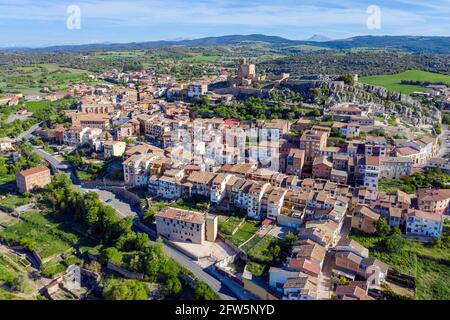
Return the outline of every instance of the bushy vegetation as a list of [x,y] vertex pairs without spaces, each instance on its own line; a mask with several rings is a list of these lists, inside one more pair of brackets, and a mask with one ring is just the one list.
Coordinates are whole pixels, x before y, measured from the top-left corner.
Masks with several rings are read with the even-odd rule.
[[253,261],[260,263],[271,263],[278,258],[281,250],[280,246],[278,245],[279,241],[278,239],[272,236],[266,236],[260,240],[257,244],[248,251],[248,257]]
[[450,222],[447,221],[444,226],[443,236],[433,243],[425,244],[404,239],[397,228],[393,229],[389,228],[388,234],[383,222],[377,226],[377,234],[370,236],[352,231],[349,237],[353,239],[370,249],[370,255],[386,263],[396,272],[409,274],[416,277],[416,299],[431,300],[448,300],[450,297],[450,270],[449,266],[450,260]]
[[106,280],[103,286],[103,295],[106,300],[149,300],[149,292],[148,288],[145,283],[136,280],[116,279],[111,279]]
[[191,108],[191,116],[195,118],[212,118],[216,117],[228,119],[247,120],[272,119],[297,119],[303,116],[320,116],[320,111],[316,109],[312,110],[302,108],[300,103],[287,105],[282,102],[273,103],[268,100],[264,100],[260,98],[251,97],[242,102],[237,102],[232,105],[221,104],[213,108],[207,98],[199,98]]
[[43,259],[62,253],[78,243],[79,237],[72,233],[64,231],[61,223],[57,222],[48,214],[31,212],[22,214],[22,220],[7,227],[7,228],[0,232],[0,241],[1,241],[9,245],[20,245],[32,251],[36,251]]
[[380,179],[379,190],[391,193],[393,193],[399,190],[406,192],[411,194],[416,192],[418,188],[442,188],[446,189],[450,188],[450,175],[441,171],[440,168],[434,168],[429,170],[424,173],[417,172],[410,176],[404,177],[399,180]]

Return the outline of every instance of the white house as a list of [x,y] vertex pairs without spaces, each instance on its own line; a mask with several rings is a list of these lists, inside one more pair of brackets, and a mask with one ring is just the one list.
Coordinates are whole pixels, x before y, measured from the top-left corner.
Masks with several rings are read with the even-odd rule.
[[411,235],[417,235],[430,236],[436,238],[441,236],[443,227],[444,219],[442,215],[434,213],[417,210],[409,209],[407,213],[406,222],[406,234]]

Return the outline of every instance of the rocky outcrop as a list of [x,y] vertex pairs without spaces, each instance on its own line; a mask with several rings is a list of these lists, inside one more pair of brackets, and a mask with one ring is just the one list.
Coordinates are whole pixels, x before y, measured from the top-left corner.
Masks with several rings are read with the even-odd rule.
[[359,104],[370,103],[372,112],[378,114],[388,116],[394,116],[404,122],[414,126],[425,125],[430,125],[441,119],[441,115],[440,110],[432,106],[424,106],[417,100],[408,95],[395,92],[389,92],[386,88],[368,85],[359,83],[355,86],[344,86],[344,88],[338,87],[333,83],[323,83],[322,86],[323,97],[327,104],[331,106],[340,103],[349,102]]

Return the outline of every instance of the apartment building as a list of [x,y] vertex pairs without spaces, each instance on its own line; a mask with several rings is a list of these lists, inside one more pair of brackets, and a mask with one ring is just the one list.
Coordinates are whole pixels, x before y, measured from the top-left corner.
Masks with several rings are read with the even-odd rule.
[[313,162],[312,171],[312,177],[315,179],[326,179],[326,180],[330,179],[332,168],[333,168],[333,164],[324,156],[320,157],[316,157]]
[[208,85],[203,83],[192,83],[188,85],[187,90],[187,96],[190,98],[194,98],[198,97],[203,96],[207,93],[208,89]]
[[157,156],[153,154],[139,154],[137,155],[133,155],[123,162],[124,180],[126,185],[134,187],[147,187],[149,179],[151,163]]
[[385,157],[387,154],[387,143],[385,137],[381,136],[367,136],[365,142],[365,156],[368,157],[370,156],[375,157]]
[[268,193],[267,197],[267,201],[266,214],[267,218],[271,219],[275,221],[277,220],[277,218],[281,211],[287,191],[287,189],[276,187],[278,188],[273,188],[270,193]]
[[376,222],[380,219],[380,215],[366,206],[361,205],[357,205],[354,210],[352,218],[351,226],[353,228],[366,233],[376,233]]
[[346,123],[338,122],[334,122],[333,124],[333,128],[335,128],[340,132],[346,136],[346,137],[351,138],[355,137],[359,135],[361,125],[360,124],[356,122]]
[[216,175],[216,177],[212,180],[210,199],[211,203],[215,204],[219,203],[225,198],[226,192],[226,186],[232,177],[232,175],[223,173],[220,173]]
[[449,212],[450,193],[450,189],[418,189],[417,195],[418,209],[420,210],[438,214],[448,214]]
[[192,195],[198,195],[202,196],[206,198],[211,198],[211,192],[213,184],[214,179],[216,178],[217,174],[210,172],[205,172],[193,171],[187,178],[187,185],[190,189],[189,194]]
[[300,149],[305,151],[305,162],[311,163],[315,157],[319,156],[320,152],[326,145],[328,136],[326,132],[314,130],[308,130],[303,133],[300,139]]
[[360,172],[363,177],[363,185],[369,189],[370,191],[374,191],[378,190],[378,183],[380,176],[380,156],[367,156],[361,160],[361,164],[359,166]]
[[429,168],[440,168],[443,172],[450,173],[450,159],[436,158],[434,158],[429,160],[428,165]]
[[296,149],[290,149],[286,159],[286,174],[300,176],[304,165],[305,159],[305,152],[304,150]]
[[116,134],[117,140],[122,141],[126,138],[130,138],[137,137],[139,134],[139,123],[135,123],[131,121],[130,121],[117,128],[116,130]]
[[346,171],[340,170],[332,169],[330,173],[330,181],[333,182],[340,184],[345,185],[348,183],[348,174]]
[[205,241],[215,242],[217,236],[218,218],[214,216],[206,216],[203,214],[186,210],[171,208],[167,208],[164,210],[157,213],[156,220],[156,226],[158,235],[162,236],[170,240],[180,242],[186,242],[198,244],[204,244]]
[[254,181],[248,190],[247,197],[247,202],[246,206],[247,212],[247,216],[251,219],[261,219],[261,209],[262,199],[267,189],[272,186],[268,183],[258,182]]
[[82,113],[74,113],[71,118],[73,127],[74,126],[79,126],[83,128],[97,128],[103,130],[107,130],[110,126],[110,116],[106,114],[100,114],[88,113],[90,114]]
[[409,209],[406,215],[406,234],[411,235],[430,236],[436,238],[441,236],[443,228],[444,218],[441,214],[432,213],[419,210]]
[[422,165],[427,163],[427,161],[438,155],[440,148],[436,137],[423,137],[423,138],[412,141],[408,141],[400,144],[395,150],[398,157],[409,158],[413,163],[413,165]]
[[397,180],[403,177],[408,176],[412,174],[413,165],[413,161],[409,158],[405,157],[380,157],[380,177],[390,179]]
[[158,116],[159,117],[145,118],[143,121],[144,127],[144,131],[145,135],[152,139],[162,139],[165,133],[172,131],[171,130],[171,125],[169,120]]
[[36,167],[19,172],[16,176],[16,184],[18,189],[20,193],[30,192],[34,187],[43,188],[51,182],[51,176],[50,169],[45,166],[40,166]]
[[103,130],[98,128],[80,127],[72,127],[64,131],[63,136],[63,142],[65,145],[77,147],[80,146],[89,145],[93,146],[96,139],[102,134]]
[[115,157],[122,157],[125,152],[126,147],[126,143],[121,141],[117,141],[109,140],[103,143],[104,157],[105,159],[109,159]]

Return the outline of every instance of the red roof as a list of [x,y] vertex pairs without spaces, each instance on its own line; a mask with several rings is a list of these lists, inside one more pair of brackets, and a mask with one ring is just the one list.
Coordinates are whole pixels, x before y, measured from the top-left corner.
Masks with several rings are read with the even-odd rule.
[[241,123],[237,120],[233,119],[226,119],[228,120],[224,120],[224,124],[228,126],[236,126],[240,124]]
[[269,219],[265,219],[262,223],[264,225],[269,225],[273,223],[273,221]]
[[28,176],[36,174],[45,172],[49,172],[50,171],[48,167],[41,165],[40,166],[28,169],[20,172],[19,174],[25,177]]

